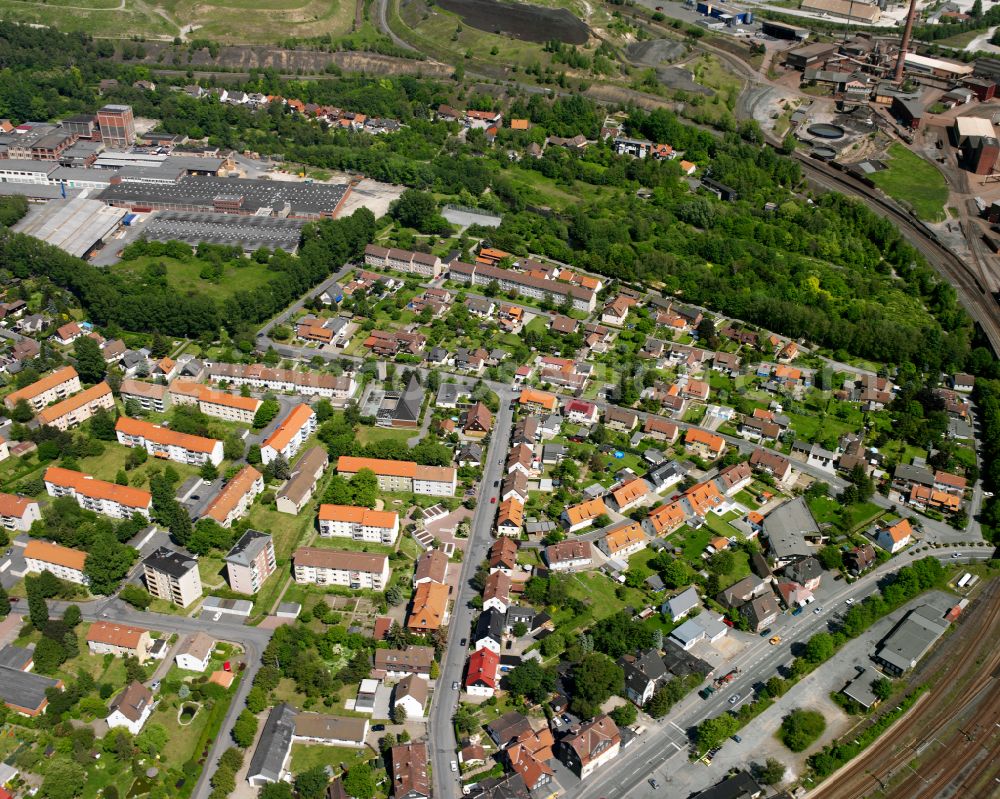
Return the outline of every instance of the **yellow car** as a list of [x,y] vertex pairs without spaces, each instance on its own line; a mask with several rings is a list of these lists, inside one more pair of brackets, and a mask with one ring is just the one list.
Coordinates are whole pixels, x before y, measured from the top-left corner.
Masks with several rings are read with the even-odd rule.
[[782,637],[775,635],[777,636],[774,636],[769,639],[769,643],[772,645],[776,645],[780,643],[782,639],[780,638]]

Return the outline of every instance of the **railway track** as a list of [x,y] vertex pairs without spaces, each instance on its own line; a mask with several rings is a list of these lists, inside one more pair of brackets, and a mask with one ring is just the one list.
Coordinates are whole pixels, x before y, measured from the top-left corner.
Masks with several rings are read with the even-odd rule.
[[[969,742],[960,728],[950,729],[968,715],[991,720],[988,728],[983,728],[983,740],[992,740],[993,723],[1000,723],[1000,652],[993,644],[1000,633],[1000,580],[993,580],[984,590],[945,648],[939,648],[911,684],[932,678],[935,684],[924,699],[857,758],[809,794],[809,799],[862,799],[875,793],[900,799],[940,799],[942,787],[962,778],[977,786],[990,769],[997,769],[996,758],[987,756],[984,763],[976,759],[979,745],[962,747],[956,741]],[[914,760],[936,744],[940,749],[920,767],[920,773],[906,774]],[[961,772],[971,766],[973,771],[966,775]],[[964,799],[975,794],[958,793]],[[951,688],[956,685],[961,686],[955,694]],[[985,796],[996,796],[987,789]]]

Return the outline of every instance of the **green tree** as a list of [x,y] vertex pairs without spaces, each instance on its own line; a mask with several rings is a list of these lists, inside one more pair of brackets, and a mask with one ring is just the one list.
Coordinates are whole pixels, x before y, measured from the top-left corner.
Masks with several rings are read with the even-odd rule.
[[170,340],[158,332],[154,332],[151,340],[150,351],[152,357],[159,359],[164,357],[169,354],[171,346]]
[[96,383],[102,380],[106,372],[106,364],[98,342],[89,336],[81,336],[74,341],[73,345],[77,371],[81,381],[85,383]]
[[150,757],[156,757],[164,748],[168,740],[168,733],[166,729],[162,724],[156,723],[149,723],[144,727],[136,738],[135,743],[138,749]]
[[45,774],[40,791],[41,796],[45,799],[73,799],[82,793],[86,780],[86,773],[81,765],[65,756],[57,755],[45,765]]
[[704,752],[719,745],[739,730],[739,721],[733,716],[728,713],[723,713],[716,717],[707,719],[699,724],[697,728],[696,737],[699,749]]
[[261,689],[261,687],[255,685],[249,690],[246,701],[247,709],[252,713],[259,713],[268,707],[268,696],[267,692]]
[[728,550],[722,550],[711,556],[708,563],[708,567],[710,571],[720,577],[730,574],[733,570],[735,566],[735,558],[732,552]]
[[834,640],[830,634],[821,632],[812,636],[807,643],[806,648],[806,659],[813,664],[819,664],[833,657],[835,650]]
[[235,743],[242,748],[247,748],[252,744],[257,731],[258,723],[257,718],[246,709],[240,713],[235,722],[232,731],[232,737]]
[[544,701],[555,687],[555,678],[553,674],[545,669],[536,660],[525,660],[509,672],[506,679],[506,685],[512,695],[526,697],[536,704]]
[[110,595],[117,591],[122,581],[131,567],[137,555],[136,550],[120,543],[108,533],[97,537],[91,542],[84,566],[84,572],[89,579],[91,592],[100,595]]
[[63,650],[65,659],[72,659],[80,655],[80,651],[79,642],[76,633],[71,630],[66,632],[62,639]]
[[376,790],[374,772],[368,763],[353,765],[343,779],[343,786],[346,794],[357,799],[372,799]]
[[783,719],[780,731],[780,736],[784,744],[793,752],[802,752],[818,739],[825,729],[825,719],[819,711],[796,708]]
[[10,414],[11,419],[15,422],[22,423],[27,423],[34,417],[34,413],[27,401],[23,399],[19,399],[16,403]]
[[90,431],[94,438],[105,441],[115,441],[117,436],[115,428],[115,419],[111,412],[99,407],[94,413],[89,422],[90,426]]
[[145,668],[135,656],[128,655],[123,658],[123,664],[125,668],[127,682],[144,682],[148,676]]
[[261,790],[259,795],[259,799],[292,799],[292,791],[291,787],[287,782],[279,781],[279,782],[266,784]]
[[35,578],[26,578],[26,591],[28,600],[29,618],[35,628],[40,630],[43,629],[49,618],[47,603],[44,596],[40,590],[38,580]]
[[257,429],[261,429],[265,427],[277,416],[280,411],[280,405],[276,400],[272,399],[263,400],[254,417],[252,424],[253,428]]
[[374,508],[379,496],[378,479],[372,470],[363,467],[349,480],[354,499],[354,504],[361,507]]
[[637,716],[637,708],[631,702],[628,702],[613,709],[609,715],[619,727],[625,727],[635,723]]
[[224,451],[223,449],[224,458],[234,461],[239,460],[244,457],[246,450],[246,446],[241,438],[235,435],[228,435],[223,439]]
[[325,765],[319,764],[305,771],[296,774],[294,781],[295,793],[299,799],[323,799],[329,780]]
[[574,689],[572,704],[575,713],[583,718],[595,715],[596,709],[612,695],[622,690],[624,683],[623,669],[604,654],[595,652],[587,655],[573,669],[572,676]]
[[5,588],[0,584],[0,619],[4,618],[10,613],[10,607],[9,596]]
[[759,781],[767,785],[775,785],[780,783],[783,779],[786,768],[784,764],[773,758],[767,758],[764,764],[758,767],[756,771]]
[[130,583],[122,587],[118,595],[121,600],[140,610],[145,610],[152,604],[152,597],[146,590],[139,586]]
[[60,642],[48,637],[42,637],[35,646],[34,655],[34,667],[40,674],[53,674],[66,659],[66,654],[63,646]]
[[218,478],[219,474],[217,467],[209,460],[206,460],[203,464],[199,471],[199,475],[203,480],[212,481]]
[[872,692],[879,700],[884,701],[891,695],[893,688],[892,681],[884,677],[880,677],[873,681],[871,685]]

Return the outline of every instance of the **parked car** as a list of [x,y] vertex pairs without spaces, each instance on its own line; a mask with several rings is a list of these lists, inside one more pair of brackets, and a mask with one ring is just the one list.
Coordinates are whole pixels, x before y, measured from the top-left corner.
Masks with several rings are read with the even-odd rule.
[[375,732],[380,732],[385,730],[385,725],[383,724],[375,724],[377,725],[372,725],[371,730]]
[[491,497],[491,501],[490,499],[491,504],[495,504],[496,502],[496,497]]
[[650,778],[648,781],[651,787],[655,789],[657,789],[660,787],[658,781],[654,778]]
[[759,633],[760,637],[766,638],[767,637],[772,633],[772,629],[771,628],[767,628],[765,629]]
[[468,642],[466,638],[462,638],[460,642],[460,646],[465,647],[466,647]]
[[453,681],[452,685],[452,689],[457,691],[458,689],[459,691],[459,682],[457,681]]
[[458,770],[458,766],[457,761],[452,760],[451,763],[451,771],[453,772],[457,772]]
[[735,694],[729,698],[729,704],[734,705],[738,702],[740,698],[740,694]]

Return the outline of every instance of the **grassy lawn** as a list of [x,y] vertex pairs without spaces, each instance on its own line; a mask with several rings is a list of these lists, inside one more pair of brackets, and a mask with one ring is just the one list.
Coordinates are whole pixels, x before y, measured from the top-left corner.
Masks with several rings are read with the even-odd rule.
[[856,505],[853,505],[847,508],[846,515],[849,522],[851,532],[855,532],[859,529],[866,527],[873,521],[883,515],[886,511],[877,505],[871,502],[867,502]]
[[223,575],[224,566],[224,562],[221,557],[201,556],[198,561],[199,574],[203,584],[206,588],[214,586],[225,586],[225,579]]
[[365,552],[376,554],[390,555],[396,551],[396,546],[354,540],[349,538],[335,537],[323,537],[317,536],[310,546],[327,548],[346,551]]
[[[99,479],[114,482],[119,471],[125,468],[125,463],[131,450],[127,447],[111,442],[102,442],[106,449],[101,455],[84,458],[79,461],[80,471],[90,474]],[[178,486],[190,477],[199,475],[199,468],[193,466],[172,461],[163,461],[150,458],[142,466],[128,471],[129,486],[148,489],[149,479],[152,474],[163,471],[168,463],[180,477]],[[224,473],[228,463],[224,461],[219,468],[220,473]]]
[[319,765],[325,766],[330,765],[336,773],[341,766],[349,770],[352,766],[364,763],[374,755],[369,748],[358,749],[323,745],[293,744],[292,749],[290,770],[294,773],[298,773]]
[[720,577],[719,582],[722,589],[727,588],[750,574],[749,557],[747,553],[742,550],[732,550],[734,557],[735,564],[733,570],[727,574]]
[[802,439],[812,442],[822,441],[828,438],[838,438],[844,433],[857,431],[859,425],[850,423],[829,415],[823,417],[796,413],[786,413],[791,423],[791,427],[795,434],[796,439]]
[[204,265],[193,257],[189,262],[167,257],[144,256],[131,261],[119,263],[110,268],[117,273],[127,277],[144,274],[148,266],[153,263],[164,263],[167,268],[167,278],[169,285],[184,293],[191,291],[220,301],[226,299],[239,291],[250,291],[266,284],[274,277],[274,273],[268,270],[267,266],[253,262],[237,268],[227,267],[221,279],[217,281],[201,279],[200,274]]
[[903,204],[911,206],[920,218],[933,222],[943,221],[945,217],[944,206],[948,197],[948,188],[942,175],[935,167],[900,144],[895,142],[888,150],[889,169],[871,174],[872,181],[887,194]]
[[737,537],[741,535],[727,520],[715,513],[708,513],[705,520],[705,525],[717,535],[727,538]]
[[898,440],[891,440],[882,445],[880,452],[889,460],[901,464],[911,463],[915,457],[926,458],[928,453],[926,449],[920,448],[905,442]]
[[683,550],[683,556],[691,562],[696,569],[700,569],[702,565],[701,555],[710,540],[715,534],[709,526],[705,525],[696,530],[684,525],[668,539],[668,543]]
[[841,517],[842,506],[832,498],[828,497],[812,497],[807,499],[807,504],[815,520],[819,525],[836,523]]
[[405,445],[408,439],[417,433],[417,430],[404,430],[376,427],[361,426],[358,430],[357,435],[357,439],[360,444],[365,445],[376,442],[389,441],[395,441]]
[[746,488],[736,494],[735,500],[748,509],[754,509],[758,507],[758,503],[755,495],[751,494]]
[[272,506],[266,506],[258,502],[253,505],[247,517],[251,528],[267,532],[272,535],[277,560],[288,559],[293,551],[303,540],[312,527],[314,516],[312,505],[301,514],[295,515],[280,513]]

